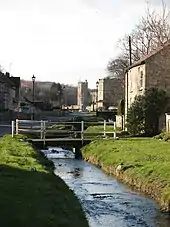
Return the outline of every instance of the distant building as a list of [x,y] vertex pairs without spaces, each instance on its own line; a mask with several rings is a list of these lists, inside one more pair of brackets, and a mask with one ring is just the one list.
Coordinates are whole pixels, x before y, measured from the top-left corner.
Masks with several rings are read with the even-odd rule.
[[0,72],[0,110],[15,110],[19,108],[19,104],[20,90],[20,78],[18,77],[10,77],[9,73],[3,74],[5,73]]
[[89,94],[90,92],[90,102],[89,100],[91,108],[90,109],[91,111],[95,111],[96,109],[97,94],[97,89],[90,89]]
[[15,96],[13,100],[13,105],[14,109],[17,109],[17,112],[20,105],[20,85],[21,85],[20,81],[20,77],[9,77],[9,78],[12,82],[14,86],[15,92]]
[[98,83],[97,100],[97,109],[108,109],[110,106],[117,107],[119,102],[123,97],[124,94],[122,86],[121,81],[116,78],[112,78],[106,77],[107,78],[99,79]]
[[65,86],[65,87],[63,91],[63,95],[64,101],[63,99],[63,104],[67,106],[76,105],[77,103],[77,87],[66,85]]
[[95,89],[90,89],[89,94],[90,92],[90,103],[96,103],[97,97],[97,90]]
[[[65,84],[61,84],[62,86],[62,99],[60,105],[65,106],[77,105],[77,86],[74,86]],[[35,99],[37,99],[41,101],[43,100],[49,102],[50,104],[50,96],[49,92],[51,87],[54,82],[46,82],[36,81],[35,84]],[[21,98],[24,102],[24,96],[25,96],[31,100],[32,100],[32,81],[27,81],[21,80]],[[56,102],[55,106],[57,104]]]
[[77,105],[78,105],[80,110],[82,110],[82,111],[86,109],[86,108],[89,103],[89,97],[88,88],[88,84],[87,80],[84,82],[80,82],[78,83],[77,94]]

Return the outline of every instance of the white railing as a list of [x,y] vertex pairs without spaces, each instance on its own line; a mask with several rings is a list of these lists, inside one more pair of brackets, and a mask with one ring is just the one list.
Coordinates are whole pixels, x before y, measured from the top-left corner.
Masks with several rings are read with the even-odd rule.
[[[105,138],[106,138],[108,134],[112,134],[114,139],[116,139],[116,122],[106,122],[106,119],[102,122],[87,122],[83,121],[79,122],[66,122],[60,123],[62,122],[58,122],[42,121],[44,120],[39,121],[27,120],[22,120],[16,119],[16,122],[12,121],[12,137],[13,137],[15,133],[16,135],[20,133],[34,133],[39,134],[40,138],[40,139],[45,140],[48,133],[52,133],[56,134],[61,133],[68,135],[70,132],[72,135],[75,133],[80,136],[81,140],[84,140],[86,135],[91,135],[89,134],[96,135],[101,135]],[[88,130],[87,132],[85,129],[85,125],[87,124],[90,126],[94,126],[92,125],[98,126],[102,126],[103,124],[103,130],[96,131],[92,130],[93,131]],[[59,126],[66,126],[73,127],[70,129],[60,129]],[[113,130],[109,131],[107,131],[107,127],[108,125],[113,126]],[[52,126],[54,126],[54,125],[58,126],[58,129],[53,129]],[[75,129],[74,125],[79,125],[79,129]]]

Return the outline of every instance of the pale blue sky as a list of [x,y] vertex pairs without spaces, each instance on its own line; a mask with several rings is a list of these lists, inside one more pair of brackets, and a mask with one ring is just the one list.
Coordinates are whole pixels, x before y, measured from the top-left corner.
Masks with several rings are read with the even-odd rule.
[[[77,84],[79,79],[83,80],[87,79],[91,88],[95,86],[96,81],[106,75],[105,69],[110,58],[116,56],[119,50],[116,48],[118,39],[126,33],[129,33],[138,21],[140,16],[145,13],[146,4],[146,0],[0,0],[0,26],[1,30],[0,45],[0,63],[6,70],[10,70],[14,76],[19,76],[24,79],[30,79],[34,73],[37,80],[48,81],[52,81],[71,84]],[[161,6],[161,0],[151,0],[152,4],[156,7]]]

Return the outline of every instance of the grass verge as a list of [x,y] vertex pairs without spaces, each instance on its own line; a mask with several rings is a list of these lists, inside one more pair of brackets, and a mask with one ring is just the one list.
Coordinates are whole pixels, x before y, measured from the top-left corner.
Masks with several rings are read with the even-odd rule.
[[[90,126],[85,130],[84,135],[85,137],[90,138],[88,137],[92,138],[96,138],[100,136],[104,136],[104,126],[102,125],[97,125],[95,126]],[[107,125],[106,128],[106,137],[114,137],[114,125]],[[116,128],[116,136],[123,137],[130,135],[129,134],[129,133],[125,131],[123,131],[119,128]]]
[[51,162],[46,159],[43,155],[35,151],[30,144],[26,141],[24,137],[20,136],[13,138],[9,135],[6,135],[0,139],[0,220],[1,226],[9,227],[13,226],[20,227],[55,227],[60,226],[66,227],[81,226],[87,227],[88,224],[79,202],[74,194],[61,179],[53,174],[53,166]]
[[[157,201],[158,201],[162,209],[170,212],[170,144],[167,142],[154,139],[150,138],[127,138],[129,139],[111,140],[102,139],[94,141],[82,148],[82,153],[84,158],[94,164],[98,165],[104,169],[108,173],[116,175],[120,179],[143,192],[147,193]],[[119,166],[122,168],[116,168]]]

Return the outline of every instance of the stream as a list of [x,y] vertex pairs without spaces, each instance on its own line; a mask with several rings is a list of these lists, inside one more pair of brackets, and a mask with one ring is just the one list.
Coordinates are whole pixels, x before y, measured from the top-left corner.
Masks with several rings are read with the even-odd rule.
[[170,217],[159,210],[159,206],[152,200],[141,194],[133,191],[128,188],[113,177],[109,176],[100,169],[82,160],[77,160],[73,158],[73,154],[71,151],[63,150],[60,148],[54,148],[57,150],[57,154],[49,154],[46,152],[48,158],[49,158],[54,162],[55,168],[55,174],[62,178],[71,189],[72,189],[79,199],[85,212],[90,227],[161,227],[170,227]]

